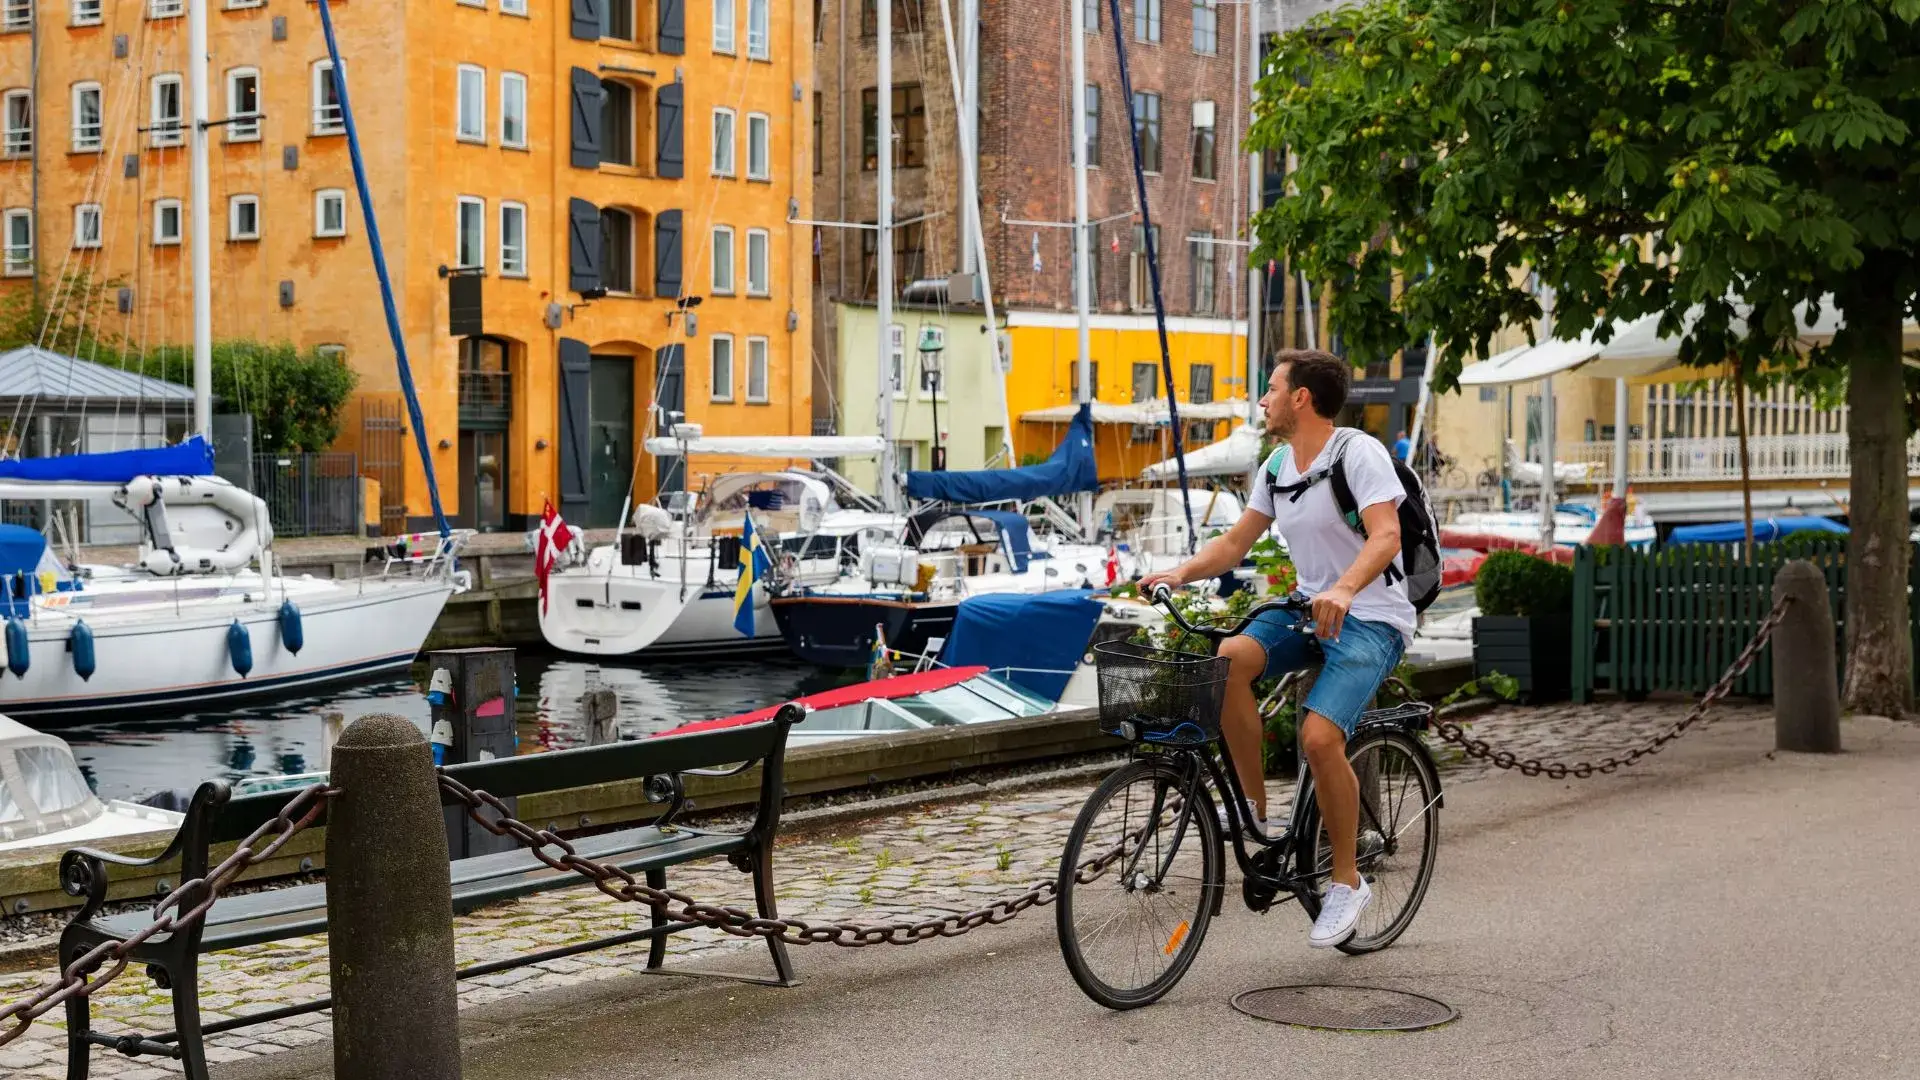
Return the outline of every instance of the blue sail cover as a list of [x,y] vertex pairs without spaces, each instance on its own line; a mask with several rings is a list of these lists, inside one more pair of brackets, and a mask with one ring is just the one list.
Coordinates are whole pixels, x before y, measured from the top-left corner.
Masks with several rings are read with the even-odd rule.
[[1009,500],[1023,500],[1084,491],[1097,491],[1099,487],[1093,447],[1093,429],[1090,406],[1083,402],[1065,437],[1047,461],[1038,465],[1005,469],[961,471],[914,471],[907,473],[907,491],[910,497],[959,503],[982,503]]
[[196,435],[176,446],[134,449],[110,452],[0,461],[0,478],[47,482],[123,484],[140,475],[191,476],[213,475],[214,471],[213,448],[203,437]]
[[[1753,523],[1755,543],[1771,542],[1782,536],[1800,532],[1849,533],[1848,527],[1825,517],[1813,516],[1796,516],[1780,518],[1756,519]],[[1741,543],[1745,541],[1744,522],[1734,521],[1675,528],[1668,539],[1669,545],[1696,543]]]
[[950,634],[941,654],[941,663],[950,666],[985,665],[991,673],[1051,701],[1057,701],[1084,653],[1104,605],[1092,589],[1059,589],[1037,594],[998,593],[972,596],[961,602]]

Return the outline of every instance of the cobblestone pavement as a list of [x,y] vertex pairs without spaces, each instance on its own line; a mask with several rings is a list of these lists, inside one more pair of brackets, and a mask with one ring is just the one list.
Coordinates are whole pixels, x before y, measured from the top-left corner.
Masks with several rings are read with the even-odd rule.
[[[775,858],[781,913],[806,918],[876,921],[969,910],[1053,876],[1065,835],[1092,782],[1015,793],[992,803],[952,803],[856,822],[780,845]],[[456,952],[463,967],[645,927],[649,910],[620,904],[584,885],[496,906],[458,919]],[[1572,760],[1623,750],[1660,732],[1685,714],[1686,702],[1662,702],[1504,709],[1478,719],[1472,733],[1525,755]],[[206,1022],[263,1011],[328,993],[327,949],[324,938],[305,938],[213,955],[202,961],[202,999]],[[645,941],[464,981],[459,1000],[469,1005],[629,974],[645,966]],[[94,998],[96,1031],[171,1030],[170,996],[131,969]],[[207,1040],[210,1061],[229,1062],[316,1042],[330,1036],[330,1013],[318,1013],[220,1035]],[[772,973],[765,947],[710,931],[695,931],[670,938],[669,965],[757,975]],[[0,1075],[27,1080],[54,1080],[65,1075],[64,1025],[58,1012],[38,1021],[25,1037],[0,1049]],[[750,879],[719,861],[670,871],[669,884],[698,898],[751,906]],[[181,1075],[177,1062],[154,1058],[129,1059],[99,1048],[94,1053],[94,1075],[121,1080]],[[1456,747],[1435,745],[1450,784],[1476,779],[1492,766],[1462,760]],[[52,973],[46,969],[0,975],[0,1003],[19,999]],[[1766,705],[1734,704],[1716,711],[1716,718],[1769,716]],[[1291,797],[1291,783],[1274,781],[1268,793],[1278,807]],[[938,951],[938,940],[912,947]]]

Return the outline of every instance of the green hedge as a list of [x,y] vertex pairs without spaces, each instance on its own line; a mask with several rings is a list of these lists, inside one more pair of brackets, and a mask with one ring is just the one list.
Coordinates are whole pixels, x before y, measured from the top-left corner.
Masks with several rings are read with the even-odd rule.
[[1481,614],[1487,616],[1524,616],[1564,614],[1571,612],[1574,580],[1571,567],[1552,562],[1523,551],[1505,550],[1491,553],[1478,570],[1475,581],[1475,597]]

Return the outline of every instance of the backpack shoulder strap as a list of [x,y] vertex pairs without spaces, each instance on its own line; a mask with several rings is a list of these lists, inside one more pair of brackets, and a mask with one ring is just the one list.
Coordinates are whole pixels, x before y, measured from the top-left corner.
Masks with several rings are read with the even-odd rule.
[[1364,524],[1360,517],[1358,506],[1347,479],[1344,458],[1353,435],[1342,435],[1329,470],[1331,488],[1338,510],[1348,525],[1364,537],[1365,533]]

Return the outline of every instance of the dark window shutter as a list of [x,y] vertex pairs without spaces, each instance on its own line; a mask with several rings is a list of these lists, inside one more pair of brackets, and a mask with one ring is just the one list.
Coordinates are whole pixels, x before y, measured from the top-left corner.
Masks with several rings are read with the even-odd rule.
[[602,33],[601,0],[571,0],[571,36],[577,40],[598,41]]
[[586,169],[597,169],[601,160],[602,135],[605,92],[598,75],[586,69],[577,67],[571,69],[571,129],[572,167]]
[[584,525],[588,514],[589,441],[589,384],[591,368],[590,348],[585,342],[562,337],[558,344],[559,390],[559,424],[558,429],[560,501],[559,513],[579,526]]
[[655,297],[663,299],[676,298],[680,296],[682,281],[681,237],[682,211],[668,209],[657,214],[655,229]]
[[[684,347],[678,343],[660,346],[655,355],[658,417],[655,434],[668,437],[675,419],[671,414],[685,411]],[[655,458],[657,491],[677,491],[686,489],[684,460],[677,455],[660,455]]]
[[684,84],[674,83],[659,88],[656,99],[656,175],[661,178],[684,178],[683,126]]
[[600,211],[593,203],[574,197],[569,202],[569,287],[576,292],[584,292],[601,287],[601,273],[600,262],[602,247]]
[[658,53],[682,56],[685,52],[685,0],[659,0],[658,17]]

